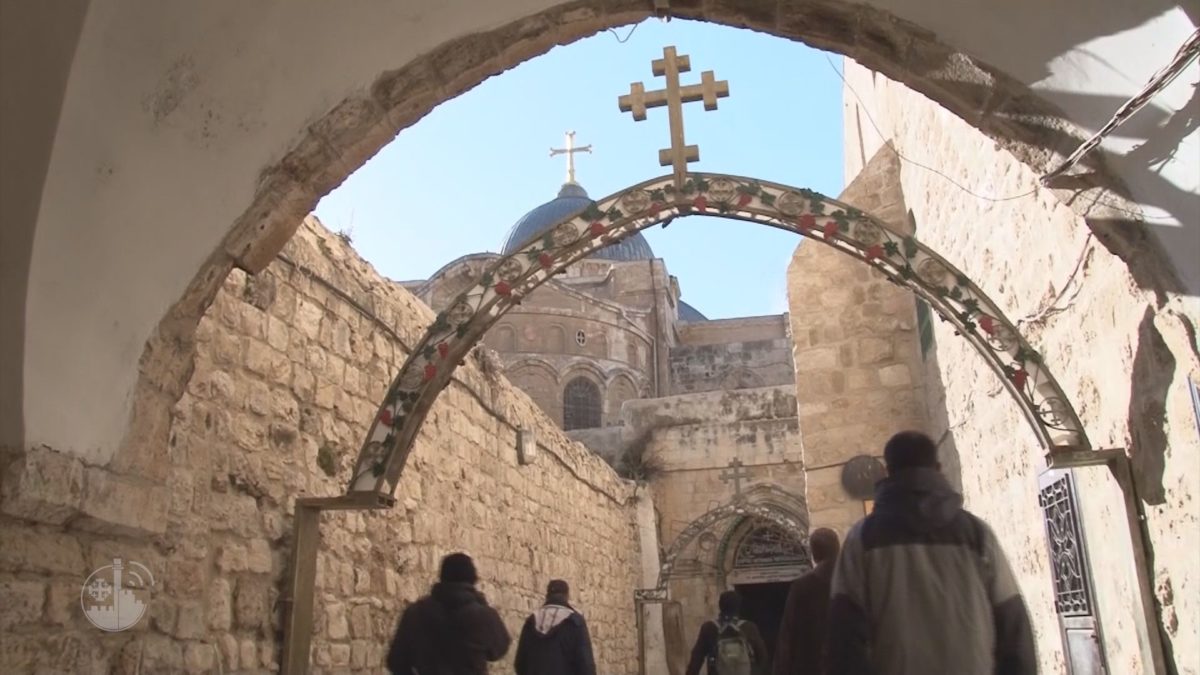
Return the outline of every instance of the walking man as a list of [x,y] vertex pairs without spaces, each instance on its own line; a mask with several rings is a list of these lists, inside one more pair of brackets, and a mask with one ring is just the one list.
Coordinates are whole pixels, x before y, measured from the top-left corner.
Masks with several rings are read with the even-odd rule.
[[816,567],[791,583],[778,636],[772,675],[823,675],[824,651],[832,579],[839,549],[838,535],[832,530],[821,527],[810,534],[810,547]]
[[596,675],[595,666],[588,628],[583,616],[569,604],[570,589],[567,581],[555,579],[548,583],[545,604],[528,617],[520,635],[514,664],[516,675]]
[[702,625],[692,651],[686,675],[700,675],[701,666],[707,663],[707,675],[754,675],[763,672],[768,652],[759,630],[753,622],[739,619],[741,597],[735,590],[728,590],[719,595],[719,615],[716,621],[707,621]]
[[992,530],[984,522],[962,508],[962,497],[954,492],[942,474],[935,443],[923,433],[909,431],[896,434],[887,443],[883,453],[889,476],[877,485],[874,511],[854,526],[847,535],[833,578],[828,650],[830,675],[921,675],[941,673],[960,675],[1023,675],[1037,673],[1037,664],[1029,618],[1011,569]]
[[409,605],[403,613],[387,657],[387,666],[393,675],[487,675],[487,662],[502,659],[512,641],[498,614],[475,587],[477,575],[473,560],[463,552],[447,555],[442,561],[438,583],[434,584],[430,594]]

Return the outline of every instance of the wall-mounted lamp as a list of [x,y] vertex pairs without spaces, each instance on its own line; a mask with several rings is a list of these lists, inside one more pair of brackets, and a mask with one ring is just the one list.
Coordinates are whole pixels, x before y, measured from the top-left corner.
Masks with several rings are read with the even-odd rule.
[[527,429],[519,429],[517,433],[517,449],[518,463],[521,465],[529,465],[535,461],[537,454],[537,448],[536,437],[534,431]]

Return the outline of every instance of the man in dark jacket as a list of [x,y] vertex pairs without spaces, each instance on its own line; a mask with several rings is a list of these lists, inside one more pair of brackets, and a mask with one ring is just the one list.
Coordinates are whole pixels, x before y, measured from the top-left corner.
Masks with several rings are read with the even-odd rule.
[[715,669],[715,660],[719,641],[723,633],[733,626],[745,640],[750,649],[754,673],[761,673],[768,655],[767,648],[759,630],[754,622],[739,620],[741,597],[734,589],[722,593],[718,598],[719,614],[717,621],[707,621],[702,625],[692,651],[686,675],[700,675],[701,666],[708,662],[707,675],[719,675]]
[[431,593],[408,606],[401,618],[387,658],[387,666],[394,675],[487,675],[487,662],[500,660],[507,652],[511,639],[497,612],[488,605],[484,597],[475,587],[477,575],[472,559],[464,553],[453,553],[442,559],[439,581],[432,588]]
[[1037,664],[1029,618],[1013,574],[993,531],[982,521],[962,508],[962,500],[941,474],[934,441],[919,432],[903,432],[891,437],[883,450],[889,476],[877,485],[874,511],[849,531],[834,573],[828,643],[830,675],[896,675],[948,673],[967,675],[1023,675],[1036,673]]
[[549,582],[545,604],[527,618],[519,639],[514,665],[517,675],[596,675],[595,666],[588,628],[583,616],[569,604],[569,586],[566,581],[556,579]]
[[812,532],[809,543],[816,567],[793,582],[788,594],[777,641],[772,675],[823,675],[824,651],[831,585],[839,548],[838,536],[832,529],[820,528]]

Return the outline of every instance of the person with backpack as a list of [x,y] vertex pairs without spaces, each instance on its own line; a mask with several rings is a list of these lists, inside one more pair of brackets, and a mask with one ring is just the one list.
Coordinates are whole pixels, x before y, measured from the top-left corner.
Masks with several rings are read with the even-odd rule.
[[516,675],[596,675],[594,659],[587,625],[582,614],[569,604],[570,589],[566,581],[558,579],[551,581],[548,585],[545,603],[526,620],[518,642],[514,665]]
[[1034,675],[1038,667],[1029,616],[1012,570],[993,531],[982,520],[962,508],[963,501],[941,473],[936,444],[925,434],[910,431],[895,434],[883,448],[888,477],[877,484],[874,510],[848,532],[834,571],[827,636],[828,675],[899,675],[944,673],[958,675]]
[[464,553],[453,553],[442,559],[438,584],[434,584],[430,593],[408,606],[402,615],[387,657],[387,666],[393,675],[487,675],[487,662],[502,659],[509,647],[511,638],[499,615],[476,588],[477,575],[473,560]]
[[753,622],[739,618],[741,596],[733,589],[719,595],[719,615],[716,621],[707,621],[701,627],[685,675],[700,675],[701,666],[707,663],[707,675],[756,675],[765,671],[768,652],[759,630]]

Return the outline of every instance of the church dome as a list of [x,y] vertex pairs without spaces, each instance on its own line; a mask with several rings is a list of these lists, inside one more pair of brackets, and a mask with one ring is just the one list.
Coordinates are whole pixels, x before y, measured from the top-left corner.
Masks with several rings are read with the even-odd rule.
[[[502,246],[501,253],[507,255],[519,250],[525,244],[531,240],[544,234],[549,228],[566,219],[581,212],[593,203],[583,188],[575,183],[565,183],[556,198],[533,209],[517,221],[508,234]],[[624,262],[643,260],[652,260],[654,256],[649,244],[640,232],[617,243],[605,247],[592,254],[591,258]]]

